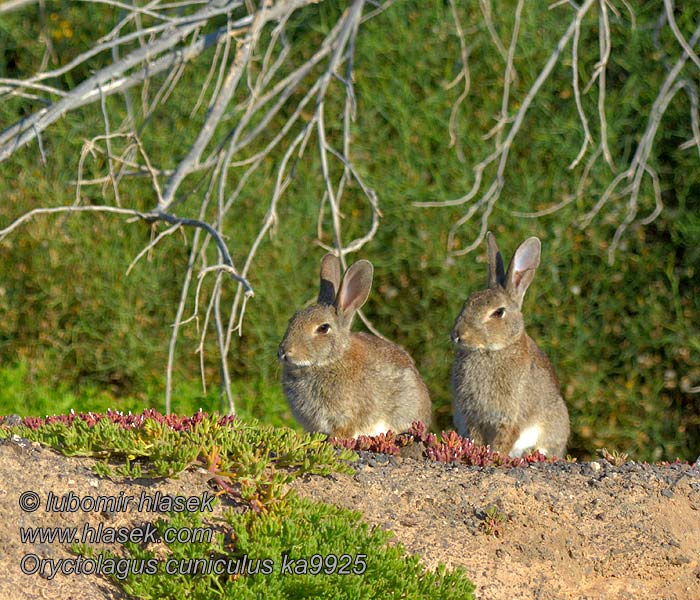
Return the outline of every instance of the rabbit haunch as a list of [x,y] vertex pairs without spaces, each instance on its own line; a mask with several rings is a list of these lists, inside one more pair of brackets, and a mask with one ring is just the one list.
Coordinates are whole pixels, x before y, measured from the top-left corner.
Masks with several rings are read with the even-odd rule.
[[558,381],[548,358],[525,331],[521,310],[523,298],[539,264],[541,247],[538,238],[529,238],[517,249],[506,274],[494,236],[490,232],[487,236],[488,287],[472,294],[466,301],[453,329],[452,338],[457,347],[452,373],[454,421],[459,433],[481,444],[488,444],[496,451],[515,456],[537,449],[546,455],[564,455],[569,432],[568,410],[560,394]]
[[282,385],[294,416],[306,431],[314,431],[347,438],[362,435],[374,435],[391,430],[395,432],[406,431],[414,421],[422,421],[427,428],[431,419],[431,405],[428,392],[410,356],[397,345],[372,335],[350,331],[354,315],[367,299],[371,287],[373,271],[371,263],[362,259],[350,267],[341,282],[339,260],[329,253],[321,261],[321,283],[317,304],[297,312],[290,320],[287,331],[279,347],[278,356],[283,365]]

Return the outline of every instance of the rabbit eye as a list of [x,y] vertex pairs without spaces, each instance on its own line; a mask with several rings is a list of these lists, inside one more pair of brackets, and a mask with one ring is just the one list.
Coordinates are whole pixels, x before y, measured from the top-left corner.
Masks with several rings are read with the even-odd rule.
[[325,323],[318,326],[315,331],[317,334],[321,334],[323,335],[327,334],[330,329],[330,324],[326,323]]
[[504,316],[505,312],[505,308],[504,307],[500,307],[491,313],[490,317],[500,319]]

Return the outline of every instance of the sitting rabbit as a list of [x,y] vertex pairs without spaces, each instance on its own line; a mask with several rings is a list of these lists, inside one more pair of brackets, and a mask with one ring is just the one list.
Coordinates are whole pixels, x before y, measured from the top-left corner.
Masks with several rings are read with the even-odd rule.
[[540,260],[541,244],[539,238],[531,237],[518,247],[506,273],[494,235],[489,231],[487,238],[488,275],[487,288],[471,293],[455,322],[451,338],[457,346],[452,372],[454,422],[458,432],[480,444],[489,444],[494,451],[516,457],[536,449],[547,455],[564,456],[570,429],[568,412],[560,392],[558,380],[549,359],[525,331],[521,309],[524,295],[534,276]]
[[291,319],[278,351],[278,358],[283,363],[282,385],[294,416],[307,432],[320,432],[343,438],[351,438],[360,435],[374,435],[391,430],[397,433],[406,431],[414,421],[421,421],[427,428],[431,420],[431,403],[428,391],[418,372],[412,359],[401,347],[368,333],[353,333],[350,329],[355,312],[368,300],[374,269],[370,261],[360,260],[349,267],[341,283],[339,259],[328,253],[321,261],[320,290],[316,304],[297,312]]

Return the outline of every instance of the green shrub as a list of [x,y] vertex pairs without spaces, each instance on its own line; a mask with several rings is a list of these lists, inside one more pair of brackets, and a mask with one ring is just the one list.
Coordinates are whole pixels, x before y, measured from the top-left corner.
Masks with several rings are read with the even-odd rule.
[[[587,459],[602,445],[641,459],[694,459],[700,449],[700,395],[687,391],[700,381],[700,290],[698,282],[700,173],[696,148],[678,147],[691,137],[689,97],[681,90],[667,108],[649,162],[659,175],[665,209],[651,225],[630,227],[611,267],[606,261],[611,239],[624,214],[624,199],[613,202],[583,231],[576,220],[594,206],[615,173],[599,159],[580,198],[555,214],[534,220],[516,213],[545,209],[575,191],[584,165],[567,171],[583,140],[571,86],[571,57],[564,54],[530,110],[510,155],[504,190],[489,220],[507,257],[524,237],[537,234],[543,241],[543,262],[524,305],[529,332],[553,359],[572,418],[571,454]],[[354,65],[358,115],[352,130],[352,157],[368,185],[377,191],[383,216],[376,237],[355,257],[369,258],[376,266],[374,288],[364,312],[383,334],[410,350],[431,390],[438,429],[451,427],[449,372],[453,354],[448,333],[467,293],[485,284],[484,249],[448,262],[447,233],[466,207],[427,209],[413,202],[460,197],[473,183],[472,166],[491,151],[493,140],[484,138],[500,112],[504,60],[492,42],[478,4],[460,5],[460,20],[469,34],[471,90],[456,112],[457,144],[451,148],[447,125],[462,85],[449,86],[461,69],[459,44],[448,3],[397,3],[359,28]],[[27,385],[98,386],[116,396],[144,397],[144,405],[160,407],[166,354],[191,240],[173,235],[124,277],[129,263],[153,233],[144,223],[127,224],[114,218],[79,215],[67,219],[40,217],[0,243],[5,259],[0,267],[0,356],[7,366],[21,360],[30,366]],[[319,202],[323,194],[317,153],[308,150],[279,206],[276,233],[264,241],[250,276],[256,292],[248,307],[242,337],[234,337],[230,366],[237,390],[245,411],[277,423],[293,423],[280,394],[276,349],[292,311],[315,298],[321,250],[314,245]],[[635,151],[651,105],[679,47],[667,27],[656,37],[659,4],[646,1],[635,7],[635,28],[626,10],[610,15],[613,51],[608,70],[608,134],[616,169],[622,169]],[[0,165],[0,218],[4,222],[37,205],[71,203],[82,139],[100,125],[101,113],[93,106],[56,123],[43,138],[50,160],[40,167],[31,144]],[[186,74],[167,104],[149,118],[148,152],[163,164],[173,166],[184,150],[172,142],[193,134],[202,116],[188,117],[212,59],[206,54]],[[519,106],[566,24],[559,11],[526,2],[514,62],[517,77],[511,87],[511,113]],[[240,264],[264,217],[281,152],[274,154],[249,181],[225,228],[235,260]],[[201,334],[194,321],[183,327],[176,357],[175,411],[189,410],[186,397],[206,398],[208,410],[219,408],[217,351],[212,335],[204,350],[204,367],[210,390],[206,397],[195,391],[201,357],[195,351]],[[2,27],[0,63],[16,77],[33,72],[43,56],[37,23],[12,14]],[[303,10],[288,26],[293,59],[304,58],[337,18],[343,3],[327,2]],[[344,201],[344,235],[348,239],[366,228],[371,214],[356,186],[349,186]],[[582,29],[580,60],[583,86],[598,61],[597,16],[589,14]],[[65,6],[55,6],[58,22],[68,21],[76,39],[85,39],[97,20]],[[124,181],[121,194],[149,206],[146,181]],[[494,14],[495,31],[507,45],[513,27],[511,9]],[[0,122],[11,122],[30,106],[15,98],[0,107]],[[675,20],[688,38],[694,27],[694,11],[680,8]],[[461,248],[478,234],[478,218],[459,230],[456,244]],[[639,200],[640,215],[654,209],[652,187],[646,179]],[[327,114],[339,114],[342,86],[331,86]],[[62,64],[75,54],[76,48],[62,37],[55,50]],[[586,114],[597,114],[596,86],[581,97]],[[340,146],[342,135],[337,122],[328,118],[329,142]],[[101,201],[101,187],[84,188],[87,200]],[[115,123],[124,115],[120,102],[109,100]],[[100,174],[103,163],[88,162],[86,176]],[[591,120],[592,136],[600,137],[597,121]],[[693,64],[682,74],[694,82]],[[91,408],[92,396],[80,408]]]
[[[408,555],[403,547],[389,543],[390,534],[376,528],[371,530],[358,513],[314,502],[294,498],[264,514],[229,512],[225,523],[231,529],[224,535],[218,535],[215,544],[170,544],[160,563],[187,570],[198,564],[203,568],[218,560],[241,572],[227,577],[213,574],[191,575],[150,575],[130,576],[122,584],[127,593],[146,599],[186,597],[196,599],[220,598],[237,599],[337,598],[341,599],[402,598],[419,600],[425,598],[474,598],[474,587],[460,568],[449,572],[442,565],[432,572],[423,567],[416,556]],[[159,527],[199,527],[198,514],[182,514],[161,523]],[[153,555],[133,545],[130,549],[132,559],[149,560]]]

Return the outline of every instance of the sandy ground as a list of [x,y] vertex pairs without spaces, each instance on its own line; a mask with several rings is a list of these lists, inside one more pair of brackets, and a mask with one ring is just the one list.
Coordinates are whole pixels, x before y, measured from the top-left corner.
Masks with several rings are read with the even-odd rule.
[[[687,465],[654,466],[630,463],[615,467],[607,462],[538,464],[521,469],[479,468],[434,463],[423,459],[363,454],[355,474],[300,479],[292,486],[303,496],[361,511],[369,523],[395,532],[395,540],[419,555],[429,568],[441,563],[463,566],[477,585],[478,599],[700,599],[700,468]],[[48,495],[133,495],[162,493],[198,497],[212,489],[206,475],[192,470],[173,480],[112,481],[95,476],[90,459],[69,458],[21,440],[0,442],[0,510],[6,525],[0,529],[0,598],[16,599],[93,600],[126,598],[111,582],[93,575],[57,575],[54,579],[21,573],[20,563],[27,554],[56,559],[73,557],[61,543],[21,543],[19,527],[95,526],[136,527],[160,516],[156,513],[118,512],[112,514],[21,511],[18,500],[21,493],[32,489],[43,499]],[[220,507],[210,515],[216,517]]]

